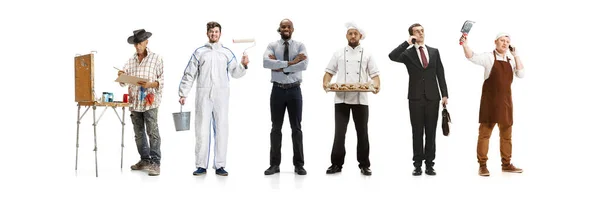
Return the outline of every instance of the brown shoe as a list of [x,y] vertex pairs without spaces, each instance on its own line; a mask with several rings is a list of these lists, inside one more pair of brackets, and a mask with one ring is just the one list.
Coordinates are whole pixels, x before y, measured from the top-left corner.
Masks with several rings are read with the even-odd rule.
[[479,169],[479,175],[482,176],[490,176],[489,170],[487,169],[486,165],[481,165]]
[[137,164],[131,165],[131,170],[145,170],[149,169],[151,164],[150,161],[146,160],[141,160],[136,163]]
[[149,168],[148,171],[148,175],[151,176],[156,176],[160,175],[160,165],[155,163],[152,163]]
[[516,167],[512,164],[508,164],[510,165],[503,165],[502,167],[502,171],[504,172],[517,173],[521,173],[524,171],[521,169]]

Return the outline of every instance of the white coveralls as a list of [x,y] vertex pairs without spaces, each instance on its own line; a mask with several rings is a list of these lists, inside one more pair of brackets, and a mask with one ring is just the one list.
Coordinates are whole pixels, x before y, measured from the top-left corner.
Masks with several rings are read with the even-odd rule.
[[213,168],[218,169],[226,166],[226,156],[227,150],[228,130],[229,86],[229,73],[234,78],[239,78],[245,75],[247,69],[238,63],[235,56],[231,50],[218,43],[208,43],[203,46],[196,49],[189,61],[179,86],[179,93],[180,97],[186,97],[193,85],[193,81],[197,79],[196,92],[195,128],[196,138],[195,153],[196,157],[195,162],[196,168],[200,167],[206,169],[208,168],[211,138],[211,130],[214,131],[215,147]]

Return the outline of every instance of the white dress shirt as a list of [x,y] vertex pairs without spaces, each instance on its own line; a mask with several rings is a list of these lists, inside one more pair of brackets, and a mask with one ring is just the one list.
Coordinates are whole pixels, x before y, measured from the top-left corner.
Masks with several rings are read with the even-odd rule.
[[[369,52],[365,51],[363,47],[359,45],[355,48],[348,46],[336,52],[332,57],[330,62],[324,71],[333,75],[337,75],[337,79],[336,83],[339,85],[346,83],[366,83],[370,82],[371,78],[378,76],[380,72],[377,67],[373,58]],[[363,105],[368,105],[367,92],[336,92],[334,103],[358,104]]]
[[[419,61],[422,65],[423,67],[423,64],[419,48],[421,45],[415,44],[414,43],[414,48],[416,48],[417,54],[419,58]],[[428,64],[430,61],[428,51],[426,46],[425,45],[424,43],[422,46],[423,46],[423,50],[426,57]]]

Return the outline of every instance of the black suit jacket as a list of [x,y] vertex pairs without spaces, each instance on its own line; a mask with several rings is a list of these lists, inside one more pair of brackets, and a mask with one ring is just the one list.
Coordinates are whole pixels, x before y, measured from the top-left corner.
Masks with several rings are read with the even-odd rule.
[[439,100],[441,99],[439,90],[441,90],[442,97],[448,97],[448,92],[445,78],[443,65],[441,61],[438,49],[425,45],[429,55],[428,66],[425,70],[422,65],[417,54],[418,52],[417,48],[412,47],[408,50],[409,44],[405,41],[396,48],[389,54],[389,58],[393,61],[404,63],[409,74],[409,82],[408,99],[413,100],[420,100],[424,93],[428,100]]

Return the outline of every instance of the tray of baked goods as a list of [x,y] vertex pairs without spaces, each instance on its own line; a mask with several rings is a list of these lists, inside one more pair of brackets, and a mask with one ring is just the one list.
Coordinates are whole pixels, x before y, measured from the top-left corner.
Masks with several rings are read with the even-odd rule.
[[327,88],[327,92],[374,92],[375,90],[374,85],[371,83],[346,83],[342,84],[334,83],[330,83]]

